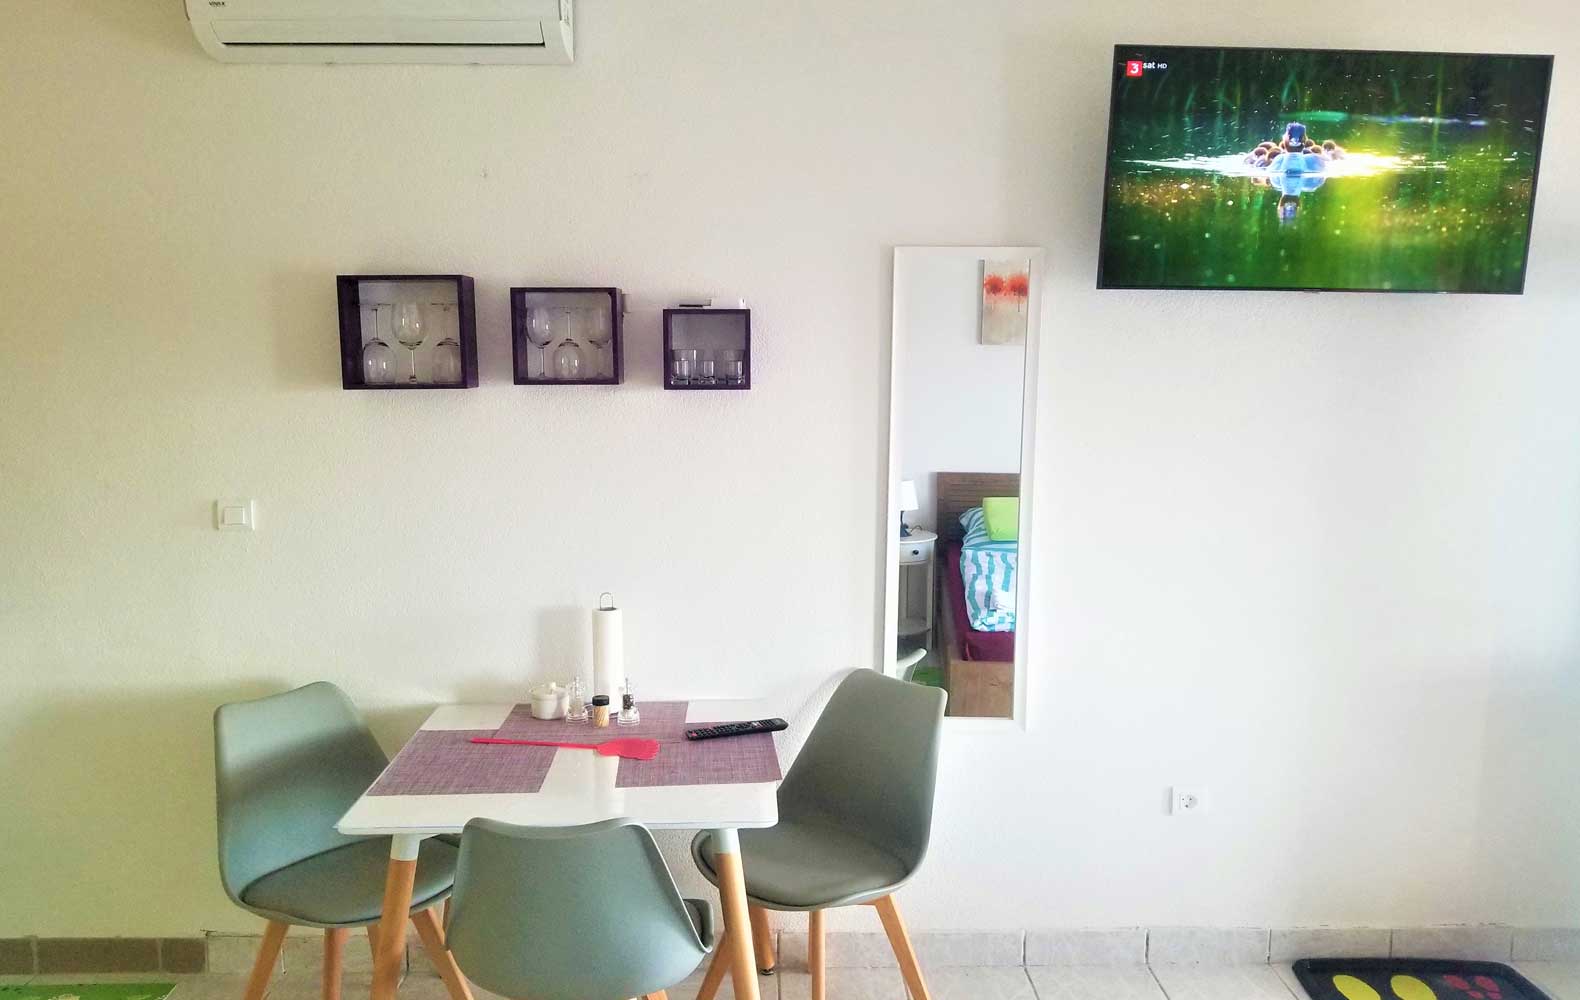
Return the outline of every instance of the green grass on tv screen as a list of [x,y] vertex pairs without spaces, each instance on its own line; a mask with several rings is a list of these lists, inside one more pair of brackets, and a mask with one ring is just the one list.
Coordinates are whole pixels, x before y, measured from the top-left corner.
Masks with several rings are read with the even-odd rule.
[[1547,57],[1121,46],[1116,61],[1099,283],[1106,287],[1253,288],[1512,293],[1522,291],[1551,61]]

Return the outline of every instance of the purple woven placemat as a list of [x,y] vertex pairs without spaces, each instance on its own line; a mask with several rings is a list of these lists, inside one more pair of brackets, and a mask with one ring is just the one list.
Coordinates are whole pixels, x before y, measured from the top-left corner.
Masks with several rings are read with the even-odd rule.
[[419,730],[399,753],[366,794],[374,796],[497,793],[534,793],[540,790],[557,751],[552,748],[471,744],[472,737],[491,737],[495,732],[488,730]]
[[657,758],[650,761],[620,759],[615,786],[623,788],[766,782],[779,780],[782,776],[772,734],[758,734],[694,742],[681,739],[663,742]]
[[612,720],[607,728],[595,728],[590,721],[571,723],[560,720],[537,720],[530,715],[530,705],[516,704],[496,734],[498,738],[540,740],[563,742],[600,743],[619,738],[648,738],[665,741],[682,739],[689,703],[684,701],[653,701],[639,703],[641,722],[633,726],[618,726]]

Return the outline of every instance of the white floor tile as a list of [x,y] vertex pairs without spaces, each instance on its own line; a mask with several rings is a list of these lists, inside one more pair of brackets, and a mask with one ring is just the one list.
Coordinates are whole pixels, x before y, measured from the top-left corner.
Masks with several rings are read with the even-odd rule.
[[1167,964],[1219,967],[1239,964],[1264,965],[1268,962],[1270,933],[1266,928],[1224,928],[1160,927],[1148,931],[1147,962],[1154,967]]
[[1153,971],[1168,1000],[1292,1000],[1293,994],[1273,968],[1267,965],[1241,965],[1231,967],[1163,966],[1154,967]]
[[1147,959],[1147,931],[1143,928],[1121,928],[1117,929],[1090,929],[1031,931],[1027,933],[1025,944],[1025,965],[1032,966],[1144,966]]
[[1300,984],[1293,971],[1293,962],[1275,962],[1271,966],[1297,1000],[1309,1000],[1309,995]]
[[[827,971],[826,995],[837,1000],[907,1000],[907,991],[898,969],[879,969],[840,967],[829,967]],[[783,973],[775,978],[780,980],[779,1000],[808,1000],[811,996],[811,976],[807,973]]]
[[1397,928],[1392,931],[1391,956],[1396,957],[1425,958],[1445,958],[1502,962],[1507,963],[1511,958],[1513,932],[1511,928],[1491,925],[1412,928]]
[[[694,1000],[711,958],[708,958],[696,972],[681,983],[667,989],[668,1000]],[[782,972],[773,976],[758,976],[758,988],[761,1000],[776,1000],[780,995],[780,981],[787,975]],[[726,975],[720,988],[715,995],[716,1000],[733,1000],[734,992],[730,977]]]
[[930,994],[936,1000],[1029,1000],[1039,999],[1024,968],[989,967],[975,968],[946,967],[934,969],[924,969],[924,978]]
[[244,994],[246,975],[210,973],[182,978],[170,1000],[241,1000]]
[[1165,995],[1151,971],[1145,967],[1056,966],[1027,969],[1039,1000],[1165,1000]]
[[1580,963],[1522,961],[1513,963],[1513,967],[1555,1000],[1580,1000]]
[[1518,961],[1563,962],[1580,962],[1580,928],[1516,928],[1513,932],[1513,958]]

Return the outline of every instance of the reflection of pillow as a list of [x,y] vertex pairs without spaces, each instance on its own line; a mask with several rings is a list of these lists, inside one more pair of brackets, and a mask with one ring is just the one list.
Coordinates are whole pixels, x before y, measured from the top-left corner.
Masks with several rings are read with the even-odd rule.
[[988,497],[983,499],[982,509],[989,538],[993,541],[1018,541],[1019,509],[1019,497]]
[[959,517],[959,521],[964,531],[964,543],[969,544],[975,541],[989,541],[984,509],[977,507],[962,512]]

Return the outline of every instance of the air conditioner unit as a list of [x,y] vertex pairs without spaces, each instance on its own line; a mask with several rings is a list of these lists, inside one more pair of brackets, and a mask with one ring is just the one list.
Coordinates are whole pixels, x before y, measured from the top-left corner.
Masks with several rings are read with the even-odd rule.
[[185,0],[188,19],[201,47],[219,61],[255,63],[409,63],[570,64],[573,59],[572,0]]

